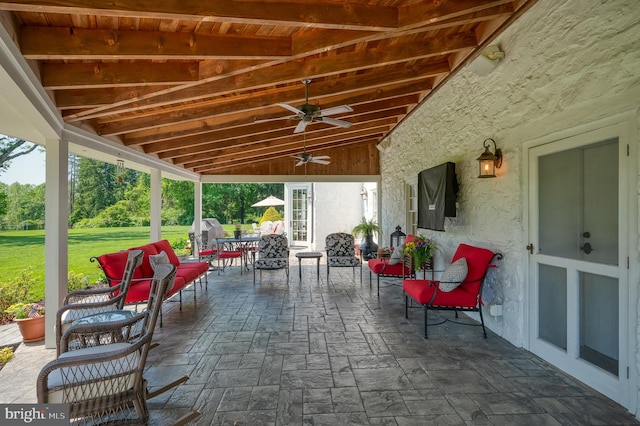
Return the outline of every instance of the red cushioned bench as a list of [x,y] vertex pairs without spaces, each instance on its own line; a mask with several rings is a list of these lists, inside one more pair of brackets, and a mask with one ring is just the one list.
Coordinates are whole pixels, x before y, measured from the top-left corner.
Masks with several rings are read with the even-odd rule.
[[146,302],[149,296],[152,279],[154,273],[148,256],[157,255],[164,251],[167,255],[169,262],[177,267],[177,272],[173,287],[167,292],[167,299],[179,292],[180,311],[182,308],[182,292],[189,284],[194,283],[194,301],[196,300],[195,281],[200,279],[200,285],[204,274],[206,286],[208,283],[206,273],[209,267],[208,262],[189,262],[181,263],[167,239],[117,252],[91,257],[92,262],[97,261],[100,268],[104,273],[110,286],[117,285],[122,278],[128,255],[129,250],[138,249],[144,252],[142,264],[135,270],[129,290],[125,299],[125,304],[133,304]]

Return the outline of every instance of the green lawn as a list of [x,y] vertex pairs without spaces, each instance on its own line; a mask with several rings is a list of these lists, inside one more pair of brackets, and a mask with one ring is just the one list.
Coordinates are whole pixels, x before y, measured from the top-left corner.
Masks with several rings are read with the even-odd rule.
[[[90,276],[90,282],[95,282],[101,275],[95,264],[89,261],[90,257],[145,244],[150,242],[150,227],[124,228],[69,229],[69,258],[68,263],[69,271]],[[44,248],[45,234],[43,230],[33,231],[0,231],[0,253],[2,253],[0,265],[0,282],[7,282],[20,275],[21,270],[31,267],[33,272],[33,276],[39,281],[35,296],[44,297]],[[189,226],[164,226],[162,230],[162,238],[172,241],[178,238],[187,238]],[[223,225],[226,234],[233,234],[234,225]],[[252,227],[244,225],[243,229],[247,230]]]

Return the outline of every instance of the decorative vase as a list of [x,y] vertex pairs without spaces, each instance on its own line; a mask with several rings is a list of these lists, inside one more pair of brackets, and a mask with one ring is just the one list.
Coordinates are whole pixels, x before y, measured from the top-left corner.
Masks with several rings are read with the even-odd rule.
[[20,331],[23,338],[23,342],[26,343],[36,342],[44,339],[45,335],[45,316],[40,317],[20,319],[15,319],[18,325]]
[[367,259],[371,257],[370,254],[372,253],[376,253],[378,248],[378,245],[373,241],[373,237],[370,233],[369,235],[365,235],[364,241],[360,244],[360,248],[363,258],[367,258]]

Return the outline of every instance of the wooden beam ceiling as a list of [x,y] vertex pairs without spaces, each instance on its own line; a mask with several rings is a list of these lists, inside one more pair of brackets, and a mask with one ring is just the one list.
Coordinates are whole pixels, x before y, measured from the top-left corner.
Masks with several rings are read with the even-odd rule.
[[[334,174],[374,175],[379,173],[377,144],[422,102],[426,100],[532,5],[536,0],[441,0],[362,0],[328,1],[229,0],[212,2],[160,0],[145,3],[136,0],[106,1],[0,1],[0,10],[9,11],[18,27],[18,45],[24,57],[35,65],[43,87],[48,91],[66,121],[149,155],[201,174],[300,174],[292,156],[305,150],[318,155],[331,155],[330,166],[311,165],[303,170],[312,174]],[[299,108],[306,102],[303,79],[312,79],[308,89],[308,103],[321,110],[348,104],[354,111],[328,116],[351,123],[349,129],[312,121],[303,134],[293,134],[299,120],[287,119],[295,114],[278,104]]]

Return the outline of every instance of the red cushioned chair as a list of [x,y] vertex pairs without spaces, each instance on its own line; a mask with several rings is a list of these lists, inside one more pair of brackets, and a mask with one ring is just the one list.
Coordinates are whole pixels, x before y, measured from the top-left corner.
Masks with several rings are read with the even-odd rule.
[[242,276],[242,271],[244,267],[243,260],[244,256],[244,252],[242,248],[229,242],[222,240],[216,240],[217,253],[218,265],[217,267],[219,276],[221,270],[223,272],[227,265],[231,265],[236,258],[239,262],[240,270]]
[[[197,251],[198,260],[208,262],[211,268],[213,268],[213,262],[217,257],[218,250],[217,247],[207,247],[207,243],[203,243],[201,236],[194,235],[194,239],[197,247],[193,251],[195,254]],[[194,244],[191,246],[194,247]]]
[[[442,284],[452,285],[451,281],[408,279],[403,281],[403,292],[405,296],[405,317],[408,318],[409,298],[421,305],[424,311],[424,334],[427,339],[427,314],[429,309],[455,311],[456,319],[459,311],[468,311],[479,312],[481,324],[464,324],[468,325],[482,325],[484,337],[487,337],[482,311],[482,301],[481,297],[483,285],[488,269],[496,266],[491,264],[494,259],[503,259],[502,254],[493,252],[489,250],[464,244],[460,244],[453,257],[452,264],[461,258],[465,258],[468,271],[466,276],[456,288],[450,291],[444,291],[440,288]],[[444,320],[434,325],[442,324],[448,319]]]
[[[406,256],[402,256],[399,262],[395,264],[390,264],[390,257],[371,259],[367,261],[370,271],[370,287],[371,289],[372,277],[372,273],[375,273],[377,277],[377,292],[379,297],[380,283],[380,277],[387,277],[402,278],[402,279],[415,277],[415,271],[409,258],[405,260]],[[411,235],[407,235],[405,239],[405,243],[413,241],[415,236]],[[399,247],[395,249],[402,249]]]

